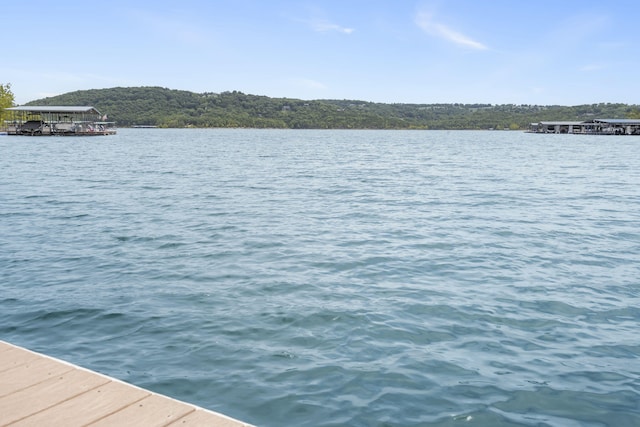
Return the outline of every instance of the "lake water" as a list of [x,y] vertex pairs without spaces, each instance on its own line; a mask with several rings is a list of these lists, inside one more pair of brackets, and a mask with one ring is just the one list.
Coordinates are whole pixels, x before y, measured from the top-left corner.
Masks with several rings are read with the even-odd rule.
[[113,137],[0,137],[0,338],[260,426],[640,426],[640,137],[537,135],[516,132],[208,130],[123,129]]

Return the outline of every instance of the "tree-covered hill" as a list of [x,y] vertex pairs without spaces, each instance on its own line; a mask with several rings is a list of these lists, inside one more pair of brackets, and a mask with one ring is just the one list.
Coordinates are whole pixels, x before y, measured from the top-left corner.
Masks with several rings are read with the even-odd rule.
[[199,93],[155,87],[115,87],[117,88],[76,91],[53,97],[32,101],[27,105],[91,105],[106,114],[120,126],[151,125],[162,127],[235,127],[313,129],[483,129],[496,128],[525,129],[529,123],[548,120],[586,120],[590,118],[640,118],[640,106],[634,105],[605,103],[575,106],[500,105],[480,104],[389,104],[350,100],[306,100],[249,95],[241,92]]

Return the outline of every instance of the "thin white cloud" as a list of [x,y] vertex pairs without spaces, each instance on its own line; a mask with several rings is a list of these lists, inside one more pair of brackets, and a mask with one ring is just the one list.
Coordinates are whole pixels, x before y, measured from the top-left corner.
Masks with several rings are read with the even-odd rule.
[[353,33],[356,29],[341,26],[324,20],[317,20],[311,22],[311,26],[315,32],[337,32],[348,35]]
[[326,85],[318,81],[312,79],[302,78],[297,78],[299,79],[294,79],[292,82],[294,85],[308,89],[319,90],[323,90],[327,88]]
[[427,34],[438,37],[463,47],[471,48],[477,50],[488,50],[487,46],[443,24],[434,21],[432,14],[424,12],[419,12],[416,17],[415,23]]

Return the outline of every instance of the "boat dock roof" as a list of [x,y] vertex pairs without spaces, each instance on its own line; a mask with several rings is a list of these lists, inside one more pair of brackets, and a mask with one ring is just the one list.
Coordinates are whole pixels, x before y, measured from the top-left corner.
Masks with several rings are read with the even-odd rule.
[[57,427],[90,426],[113,427],[126,425],[145,426],[202,426],[225,427],[250,427],[249,425],[223,415],[146,390],[60,360],[0,341],[0,426],[45,426]]
[[640,120],[636,119],[594,119],[593,122],[596,123],[605,123],[617,125],[640,125]]
[[[577,125],[584,123],[585,122],[579,121],[541,121],[540,124],[545,125],[560,125],[564,126]],[[533,123],[536,124],[538,123]]]
[[12,107],[4,109],[8,111],[27,112],[32,113],[42,113],[65,114],[74,113],[81,114],[81,113],[88,114],[100,114],[98,110],[91,106],[20,106],[16,107]]

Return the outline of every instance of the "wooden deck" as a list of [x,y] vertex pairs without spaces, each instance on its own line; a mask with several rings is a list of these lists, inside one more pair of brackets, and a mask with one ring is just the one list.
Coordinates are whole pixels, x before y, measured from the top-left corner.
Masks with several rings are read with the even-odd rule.
[[71,364],[0,341],[0,426],[62,426],[66,427],[81,426],[171,426],[182,426],[248,427],[249,425],[217,413],[169,398]]

